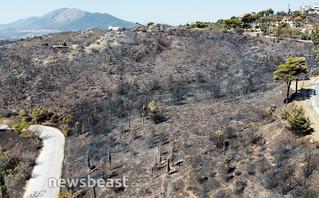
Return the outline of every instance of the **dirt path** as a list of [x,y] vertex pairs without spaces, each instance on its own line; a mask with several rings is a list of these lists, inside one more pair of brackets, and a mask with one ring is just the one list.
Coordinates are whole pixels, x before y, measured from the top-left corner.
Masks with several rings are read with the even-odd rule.
[[40,138],[43,139],[43,148],[38,158],[37,163],[33,170],[31,179],[30,179],[25,192],[24,198],[57,198],[60,190],[59,186],[53,187],[49,187],[49,178],[53,178],[57,180],[60,179],[62,172],[62,164],[64,156],[64,150],[65,138],[63,134],[57,129],[51,127],[41,126],[30,126],[30,130],[40,132]]
[[[310,119],[312,123],[311,127],[315,130],[314,131],[310,136],[319,141],[319,115],[314,108],[311,97],[309,97],[306,95],[304,95],[308,93],[301,93],[303,94],[302,99],[297,99],[297,100],[293,102],[298,105],[302,105],[304,107],[306,116],[308,116]],[[319,77],[314,77],[309,80],[301,81],[299,83],[299,89],[308,90],[307,92],[312,89],[315,84],[319,79]],[[295,83],[293,83],[291,87],[294,88],[295,88]]]

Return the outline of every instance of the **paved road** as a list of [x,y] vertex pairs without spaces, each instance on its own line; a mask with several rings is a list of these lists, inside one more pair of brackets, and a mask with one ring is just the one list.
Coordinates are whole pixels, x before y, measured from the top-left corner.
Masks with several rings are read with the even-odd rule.
[[28,183],[27,188],[24,195],[24,198],[57,198],[60,190],[59,186],[55,187],[49,187],[49,178],[53,178],[60,179],[62,172],[62,164],[64,156],[64,152],[65,138],[63,134],[57,129],[49,127],[43,126],[32,126],[29,128],[33,131],[37,131],[40,132],[40,138],[43,139],[43,147],[37,161],[37,165],[33,168],[32,176]]
[[312,105],[318,114],[319,114],[319,94],[318,96],[319,90],[319,79],[314,85],[312,89],[312,94],[310,95],[312,95],[311,99]]
[[263,36],[262,33],[258,32],[250,32],[246,32],[246,34],[254,37],[257,37],[257,34],[259,33],[260,36],[259,37],[271,38],[272,39],[286,40],[299,42],[308,43],[312,43],[312,40],[302,40],[298,39],[284,38],[279,38],[267,36]]

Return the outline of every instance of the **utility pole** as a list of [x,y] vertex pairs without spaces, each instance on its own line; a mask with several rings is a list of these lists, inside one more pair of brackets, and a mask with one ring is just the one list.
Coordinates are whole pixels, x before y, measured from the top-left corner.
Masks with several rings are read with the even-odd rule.
[[290,13],[290,4],[288,4],[288,16]]

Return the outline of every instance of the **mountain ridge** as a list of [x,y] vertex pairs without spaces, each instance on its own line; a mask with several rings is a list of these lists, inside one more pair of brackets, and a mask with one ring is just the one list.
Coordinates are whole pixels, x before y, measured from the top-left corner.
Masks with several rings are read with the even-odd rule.
[[11,34],[18,34],[22,31],[31,31],[38,30],[42,33],[42,30],[49,30],[53,32],[80,31],[93,29],[106,30],[108,29],[108,26],[117,26],[123,28],[131,28],[136,27],[135,23],[120,19],[109,14],[105,13],[93,13],[82,10],[75,8],[59,8],[61,9],[54,10],[40,17],[31,17],[23,19],[18,20],[12,23],[6,24],[0,24],[0,33],[2,33],[2,37],[0,34],[0,39],[4,39],[9,38]]

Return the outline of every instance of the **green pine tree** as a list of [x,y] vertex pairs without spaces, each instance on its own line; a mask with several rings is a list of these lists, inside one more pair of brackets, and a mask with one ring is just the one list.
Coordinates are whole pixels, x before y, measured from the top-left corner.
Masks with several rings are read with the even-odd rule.
[[287,92],[286,103],[287,105],[289,101],[290,91],[290,87],[293,80],[297,80],[300,73],[304,73],[308,72],[307,67],[305,63],[305,58],[303,57],[298,57],[292,58],[291,56],[286,62],[286,64],[284,64],[280,65],[278,69],[274,72],[274,81],[277,82],[282,83],[286,83],[287,87]]
[[310,132],[311,130],[311,124],[312,124],[309,118],[305,116],[305,112],[302,106],[298,107],[299,106],[293,106],[290,113],[289,112],[288,119],[289,125],[288,127],[289,129],[302,134],[306,134]]

